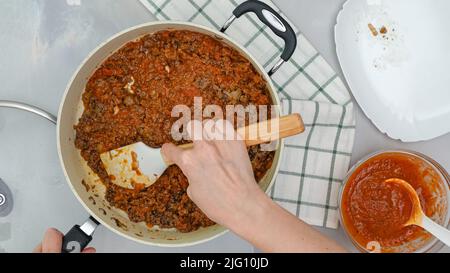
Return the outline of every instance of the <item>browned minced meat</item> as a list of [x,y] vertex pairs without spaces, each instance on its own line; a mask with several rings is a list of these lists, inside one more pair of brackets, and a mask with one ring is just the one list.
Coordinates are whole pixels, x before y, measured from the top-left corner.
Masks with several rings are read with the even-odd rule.
[[[226,105],[242,104],[271,105],[269,93],[264,80],[256,71],[250,62],[233,49],[219,41],[206,35],[187,31],[162,31],[127,44],[103,63],[88,81],[83,97],[85,110],[76,127],[76,139],[75,144],[88,164],[107,186],[106,199],[111,205],[127,212],[131,222],[145,222],[150,226],[157,225],[162,228],[176,228],[183,232],[190,232],[213,224],[188,197],[186,193],[188,181],[179,168],[175,166],[169,168],[154,185],[146,189],[138,188],[132,190],[121,188],[111,183],[99,157],[101,153],[137,142],[141,141],[154,148],[161,147],[164,143],[173,142],[170,132],[172,125],[177,119],[171,117],[172,107],[181,104],[188,105],[193,109],[194,97],[203,97],[203,105],[213,104],[221,106],[224,110]],[[259,151],[256,146],[248,150],[252,162],[255,178],[259,181],[271,166],[275,153]]]

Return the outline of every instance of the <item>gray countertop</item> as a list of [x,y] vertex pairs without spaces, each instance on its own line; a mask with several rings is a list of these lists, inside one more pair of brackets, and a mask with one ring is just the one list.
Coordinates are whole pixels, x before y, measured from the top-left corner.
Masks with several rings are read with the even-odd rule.
[[[0,83],[0,99],[17,100],[41,107],[55,114],[67,83],[77,67],[92,49],[111,35],[134,25],[154,20],[153,16],[136,0],[69,0],[65,1],[35,0],[5,0],[0,2]],[[15,199],[14,213],[6,218],[0,218],[0,252],[29,251],[38,243],[46,227],[53,226],[66,231],[75,223],[84,221],[87,214],[67,186],[58,160],[54,125],[24,113],[11,110],[0,109],[0,176],[12,189]],[[333,29],[338,11],[345,0],[273,0],[306,36],[332,66],[342,75],[335,52]],[[442,148],[450,145],[450,134],[428,142],[406,144],[393,140],[378,131],[358,107],[357,112],[357,131],[353,162],[376,150],[398,148],[415,150],[431,156],[446,168],[450,170],[450,155]],[[168,249],[141,245],[120,237],[101,226],[92,243],[100,252],[253,252],[254,248],[231,232],[210,242],[193,247]],[[331,230],[319,229],[347,247],[352,248],[342,230]],[[68,5],[80,1],[80,6]]]

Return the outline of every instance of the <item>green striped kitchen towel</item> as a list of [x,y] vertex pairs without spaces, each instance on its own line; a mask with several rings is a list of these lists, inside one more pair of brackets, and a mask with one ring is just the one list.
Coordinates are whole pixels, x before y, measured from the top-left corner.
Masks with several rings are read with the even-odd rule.
[[[276,183],[270,194],[272,198],[289,211],[309,224],[337,229],[339,220],[338,205],[338,196],[339,188],[349,167],[355,132],[355,121],[354,106],[348,91],[335,72],[301,33],[296,30],[298,37],[298,47],[293,57],[272,78],[282,100],[283,111],[287,113],[300,113],[306,125],[306,133],[286,140],[286,151]],[[188,21],[219,29],[243,0],[139,0],[160,20]],[[226,33],[246,47],[265,68],[270,69],[278,59],[283,49],[283,41],[272,33],[270,29],[262,24],[254,14],[247,14],[234,22]],[[280,10],[270,1],[264,1],[278,11]]]

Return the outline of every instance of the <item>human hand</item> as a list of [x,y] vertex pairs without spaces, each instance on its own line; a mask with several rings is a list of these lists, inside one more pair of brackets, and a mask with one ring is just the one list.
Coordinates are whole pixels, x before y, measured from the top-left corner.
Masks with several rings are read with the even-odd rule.
[[[194,141],[194,149],[184,150],[172,144],[163,145],[162,152],[165,159],[178,165],[189,180],[189,186],[187,192],[192,201],[212,220],[231,229],[243,238],[247,240],[263,251],[270,252],[345,252],[345,250],[335,242],[317,232],[317,231],[275,203],[259,188],[255,180],[250,160],[244,142],[239,137],[231,124],[223,121],[208,121],[204,126],[198,121],[188,126],[189,135]],[[230,135],[237,140],[225,141],[216,139],[226,139]],[[204,136],[204,140],[196,141],[195,136]]]
[[[44,236],[42,243],[41,243],[34,249],[33,253],[61,253],[62,247],[63,238],[63,234],[59,231],[55,229],[52,228],[47,230]],[[82,251],[82,253],[95,253],[97,249],[93,248],[87,248]]]
[[[188,195],[191,199],[209,218],[217,223],[233,229],[245,218],[252,213],[253,209],[258,203],[257,199],[265,197],[255,180],[251,164],[245,144],[235,131],[232,124],[222,120],[216,121],[208,120],[204,127],[200,121],[195,121],[188,125],[190,138],[194,140],[194,149],[184,150],[172,144],[163,145],[162,154],[166,159],[178,165],[189,180]],[[203,140],[197,141],[195,136],[203,136]],[[224,141],[230,137],[235,140]],[[212,128],[207,130],[204,128]]]

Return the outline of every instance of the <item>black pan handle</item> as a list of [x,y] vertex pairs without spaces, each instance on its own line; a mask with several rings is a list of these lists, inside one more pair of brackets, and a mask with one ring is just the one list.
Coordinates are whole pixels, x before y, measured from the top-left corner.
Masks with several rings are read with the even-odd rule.
[[92,217],[90,217],[82,226],[76,225],[64,236],[63,240],[62,249],[61,253],[79,253],[83,251],[88,245],[92,240],[92,235],[96,229],[100,224],[97,220]]
[[245,14],[251,12],[255,13],[260,20],[266,25],[278,36],[283,39],[285,43],[284,50],[281,56],[281,58],[269,72],[269,76],[271,76],[286,62],[291,58],[295,51],[297,46],[297,37],[294,30],[286,20],[272,8],[268,5],[260,1],[254,0],[250,0],[241,4],[233,11],[233,15],[227,21],[222,28],[220,32],[225,32],[235,19],[240,17]]

